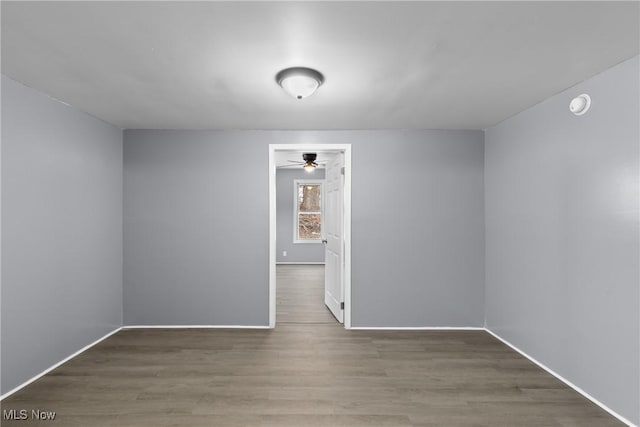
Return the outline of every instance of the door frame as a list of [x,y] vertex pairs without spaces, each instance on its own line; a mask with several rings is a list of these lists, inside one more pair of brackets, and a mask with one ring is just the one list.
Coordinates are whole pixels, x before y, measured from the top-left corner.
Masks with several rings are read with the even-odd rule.
[[351,329],[351,204],[351,144],[269,144],[269,328],[275,328],[276,324],[276,257],[277,253],[276,238],[276,174],[275,151],[288,151],[343,152],[345,165],[344,182],[344,204],[343,209],[344,231],[344,281],[343,285],[344,317],[344,329]]

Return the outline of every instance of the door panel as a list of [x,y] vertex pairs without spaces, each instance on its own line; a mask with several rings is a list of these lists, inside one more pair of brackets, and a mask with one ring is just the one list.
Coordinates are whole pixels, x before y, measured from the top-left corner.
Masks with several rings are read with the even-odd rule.
[[344,270],[343,243],[344,226],[343,215],[344,191],[344,177],[343,173],[344,159],[344,153],[338,153],[335,158],[327,163],[325,177],[325,303],[339,322],[343,324],[343,310],[341,306],[343,299],[343,274]]

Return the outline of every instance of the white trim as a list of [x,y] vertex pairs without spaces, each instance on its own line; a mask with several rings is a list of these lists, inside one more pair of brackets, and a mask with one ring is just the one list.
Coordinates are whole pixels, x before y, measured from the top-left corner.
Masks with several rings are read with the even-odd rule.
[[344,316],[344,325],[346,329],[351,329],[351,309],[352,305],[351,296],[351,200],[352,153],[350,144],[344,151],[344,165],[345,169],[344,180],[344,200],[343,204],[344,220],[343,228],[344,238],[344,259],[345,261],[343,274],[344,288],[343,300],[345,305]]
[[129,325],[121,327],[123,330],[138,329],[269,329],[270,327],[266,325]]
[[269,285],[269,328],[275,328],[276,314],[276,227],[276,178],[275,155],[275,150],[274,145],[269,144],[269,158],[268,162],[269,166],[268,190],[269,196]]
[[[293,244],[322,244],[324,233],[325,222],[324,219],[324,185],[325,181],[322,179],[294,179],[293,182],[294,186],[293,187],[294,194],[293,199]],[[298,223],[299,207],[297,202],[298,200],[298,189],[300,185],[308,185],[306,184],[320,186],[321,200],[320,210],[321,222],[321,236],[317,239],[298,239]],[[319,212],[305,212],[310,214]]]
[[509,347],[517,352],[555,377],[573,389],[616,418],[620,421],[631,427],[639,427],[607,406],[573,383],[560,375],[523,351],[487,328],[484,328],[488,333]]
[[344,208],[344,236],[345,240],[344,259],[345,264],[344,269],[344,325],[345,329],[351,329],[351,156],[351,144],[269,144],[269,239],[270,243],[269,250],[269,327],[274,328],[276,323],[276,213],[276,182],[275,151],[318,151],[322,152],[333,151],[339,151],[344,153],[345,159],[344,195],[345,199]]
[[320,262],[292,262],[289,261],[285,262],[276,262],[277,265],[324,265],[325,263],[324,261]]
[[108,333],[102,337],[80,349],[52,366],[46,369],[40,373],[6,393],[0,396],[0,401],[3,400],[18,391],[37,380],[48,373],[70,360],[92,347],[123,329],[122,327],[118,327],[118,328]]
[[350,330],[359,331],[484,331],[484,327],[468,326],[352,326]]

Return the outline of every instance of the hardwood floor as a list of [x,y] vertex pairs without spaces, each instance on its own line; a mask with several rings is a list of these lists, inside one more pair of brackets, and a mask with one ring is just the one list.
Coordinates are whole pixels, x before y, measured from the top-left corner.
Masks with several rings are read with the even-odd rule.
[[[335,321],[314,323],[285,323],[292,310],[274,330],[207,329],[145,329],[123,330],[78,356],[2,402],[2,409],[37,409],[57,412],[55,421],[3,421],[2,426],[348,426],[510,426],[602,427],[623,425],[592,403],[485,332],[481,331],[347,331]],[[288,270],[286,275],[293,277],[298,274]]]
[[338,324],[336,320],[324,303],[324,265],[277,265],[277,298],[276,321],[278,325],[290,323],[306,324],[321,323]]

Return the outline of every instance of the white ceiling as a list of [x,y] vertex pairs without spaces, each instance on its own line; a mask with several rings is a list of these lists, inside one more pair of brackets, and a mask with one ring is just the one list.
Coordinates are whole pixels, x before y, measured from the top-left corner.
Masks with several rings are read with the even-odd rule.
[[[2,73],[123,128],[260,129],[346,129],[425,128],[484,129],[624,60],[639,54],[639,2],[175,2],[2,2]],[[325,74],[325,84],[311,97],[300,101],[289,97],[275,84],[275,73],[288,66],[311,66]]]

